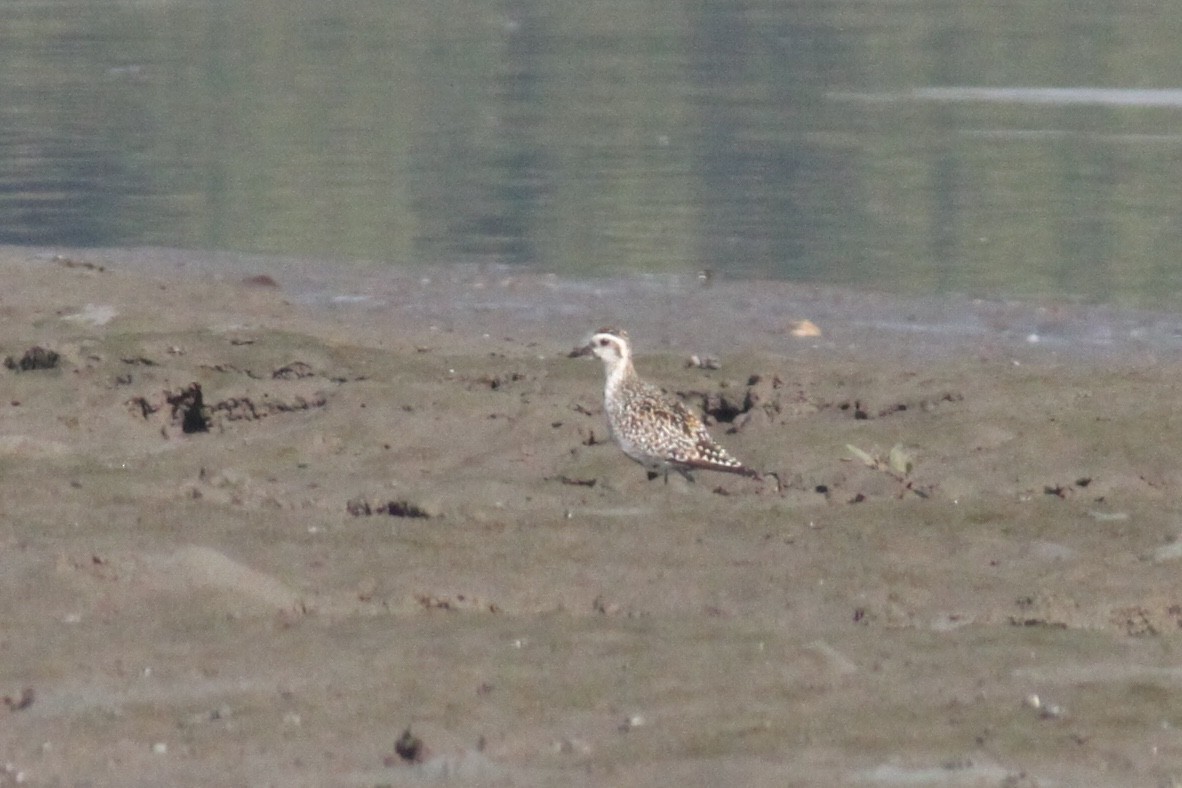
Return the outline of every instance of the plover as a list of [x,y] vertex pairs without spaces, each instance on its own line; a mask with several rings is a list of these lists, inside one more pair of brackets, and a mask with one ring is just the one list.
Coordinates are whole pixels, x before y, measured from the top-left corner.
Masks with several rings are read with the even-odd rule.
[[625,454],[645,467],[650,479],[663,474],[667,483],[669,471],[675,470],[693,482],[690,470],[707,469],[759,478],[760,474],[742,464],[712,439],[701,420],[679,400],[669,397],[656,387],[640,379],[633,366],[631,345],[626,332],[605,327],[591,335],[585,344],[570,352],[572,357],[593,354],[603,360],[606,374],[604,405],[612,437]]

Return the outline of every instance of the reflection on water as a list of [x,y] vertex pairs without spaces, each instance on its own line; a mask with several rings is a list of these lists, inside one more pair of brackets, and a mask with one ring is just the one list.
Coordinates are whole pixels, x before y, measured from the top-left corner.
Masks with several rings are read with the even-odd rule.
[[826,97],[841,100],[884,101],[892,102],[908,100],[958,102],[984,102],[1026,104],[1118,106],[1141,108],[1156,107],[1182,108],[1182,90],[1112,89],[1089,87],[1055,88],[1039,87],[932,87],[892,93],[865,94],[832,92]]
[[367,259],[398,264],[496,262],[581,274],[642,270],[687,273],[698,269],[911,292],[1057,296],[1156,305],[1177,304],[1182,260],[1182,64],[1175,55],[1182,22],[1128,3],[1082,11],[1073,4],[1047,1],[1020,6],[868,3],[840,0],[804,3],[711,4],[670,0],[638,6],[602,0],[564,6],[533,0],[407,4],[220,0],[206,3],[17,0],[0,6],[0,243],[125,246],[150,245]]

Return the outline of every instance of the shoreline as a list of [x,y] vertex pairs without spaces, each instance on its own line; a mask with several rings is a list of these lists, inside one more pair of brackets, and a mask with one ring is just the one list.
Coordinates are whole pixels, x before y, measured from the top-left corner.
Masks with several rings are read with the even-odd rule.
[[[696,274],[661,274],[575,280],[503,265],[405,268],[362,262],[341,263],[238,253],[211,253],[151,248],[70,250],[0,246],[0,257],[47,265],[59,259],[175,281],[212,279],[224,284],[240,283],[252,277],[268,277],[290,301],[332,320],[372,321],[381,312],[394,312],[401,328],[430,328],[484,334],[491,329],[515,332],[536,341],[554,337],[554,328],[571,326],[571,343],[599,325],[619,325],[644,338],[650,350],[704,348],[710,350],[788,351],[803,345],[854,355],[892,353],[940,358],[963,352],[1050,355],[1077,361],[1182,357],[1182,317],[1166,311],[1081,303],[1071,298],[975,298],[954,294],[919,297],[822,285],[753,280],[703,279]],[[789,336],[793,324],[808,319],[824,332],[818,339],[802,341]]]

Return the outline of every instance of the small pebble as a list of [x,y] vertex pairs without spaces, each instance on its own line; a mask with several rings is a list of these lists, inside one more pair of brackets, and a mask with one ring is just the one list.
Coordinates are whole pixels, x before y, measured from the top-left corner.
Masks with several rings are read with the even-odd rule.
[[646,724],[646,720],[644,716],[640,714],[633,714],[624,720],[619,727],[620,732],[627,732],[635,728],[641,727]]
[[687,367],[711,370],[716,370],[721,369],[721,363],[716,357],[708,356],[701,356],[694,354],[689,357],[686,365]]
[[1025,697],[1024,704],[1028,707],[1039,712],[1040,719],[1058,719],[1063,717],[1066,713],[1064,708],[1056,704],[1052,704],[1044,703],[1037,694],[1031,693]]

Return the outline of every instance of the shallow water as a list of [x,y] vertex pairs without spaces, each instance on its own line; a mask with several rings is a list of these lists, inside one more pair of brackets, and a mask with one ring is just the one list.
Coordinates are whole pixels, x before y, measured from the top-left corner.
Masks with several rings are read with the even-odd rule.
[[567,8],[536,2],[417,4],[283,2],[7,2],[0,16],[0,242],[68,246],[156,246],[412,265],[499,264],[576,276],[651,272],[691,277],[699,271],[925,295],[1060,298],[1135,306],[1177,307],[1182,255],[1180,121],[1179,22],[1151,3],[1110,4],[1084,10],[1067,2],[870,4],[848,1],[701,5],[674,1],[634,6],[599,0]]

